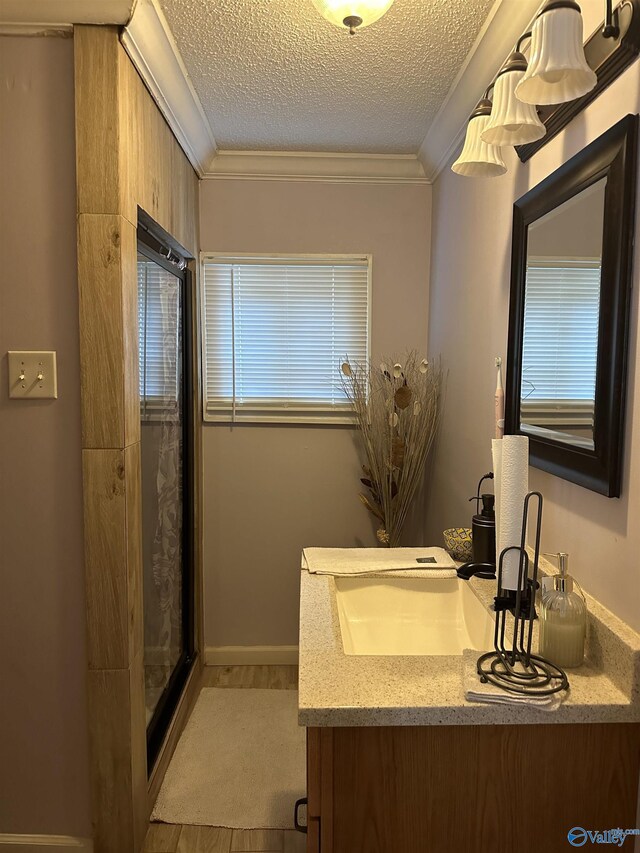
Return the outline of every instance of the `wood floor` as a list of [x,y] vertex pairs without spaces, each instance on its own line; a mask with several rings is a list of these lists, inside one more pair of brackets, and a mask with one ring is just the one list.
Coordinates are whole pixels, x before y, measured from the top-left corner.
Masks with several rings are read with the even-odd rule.
[[[305,853],[306,836],[293,830],[234,830],[223,828],[152,823],[149,827],[145,843],[145,853]],[[201,687],[283,689],[297,689],[298,670],[296,666],[273,665],[269,666],[244,666],[204,667]]]

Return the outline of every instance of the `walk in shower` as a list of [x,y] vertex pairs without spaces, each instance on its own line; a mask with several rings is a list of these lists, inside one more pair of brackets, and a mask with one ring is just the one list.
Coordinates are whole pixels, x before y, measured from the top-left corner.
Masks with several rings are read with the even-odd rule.
[[191,288],[190,276],[184,257],[141,225],[138,229],[138,255],[137,260],[140,393],[144,632],[144,659],[148,765],[151,769],[182,691],[193,660],[194,645],[193,616],[192,473]]

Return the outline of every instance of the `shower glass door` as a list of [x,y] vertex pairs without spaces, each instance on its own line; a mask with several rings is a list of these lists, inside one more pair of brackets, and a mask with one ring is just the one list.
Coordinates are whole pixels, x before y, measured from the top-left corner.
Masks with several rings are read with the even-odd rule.
[[142,228],[138,229],[138,295],[141,449],[145,698],[146,704],[148,769],[152,766],[184,686],[193,658],[193,602],[191,525],[191,402],[189,276],[184,260]]

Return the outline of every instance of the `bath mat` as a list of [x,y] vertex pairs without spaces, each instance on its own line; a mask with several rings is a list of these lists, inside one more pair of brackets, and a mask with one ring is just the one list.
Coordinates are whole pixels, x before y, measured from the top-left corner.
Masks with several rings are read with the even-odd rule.
[[295,799],[305,796],[306,784],[305,730],[297,724],[298,692],[293,690],[205,688],[201,692],[169,765],[152,814],[152,820],[169,823],[205,825],[245,829],[292,829]]

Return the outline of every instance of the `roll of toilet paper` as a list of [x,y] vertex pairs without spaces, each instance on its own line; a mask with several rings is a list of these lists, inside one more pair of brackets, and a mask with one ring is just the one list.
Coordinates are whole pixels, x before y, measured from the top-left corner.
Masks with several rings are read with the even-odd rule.
[[[521,542],[524,501],[528,491],[529,443],[527,436],[508,435],[502,439],[499,491],[499,526],[498,555],[507,547],[520,546]],[[520,555],[514,551],[506,555],[503,564],[502,589],[517,590]]]

